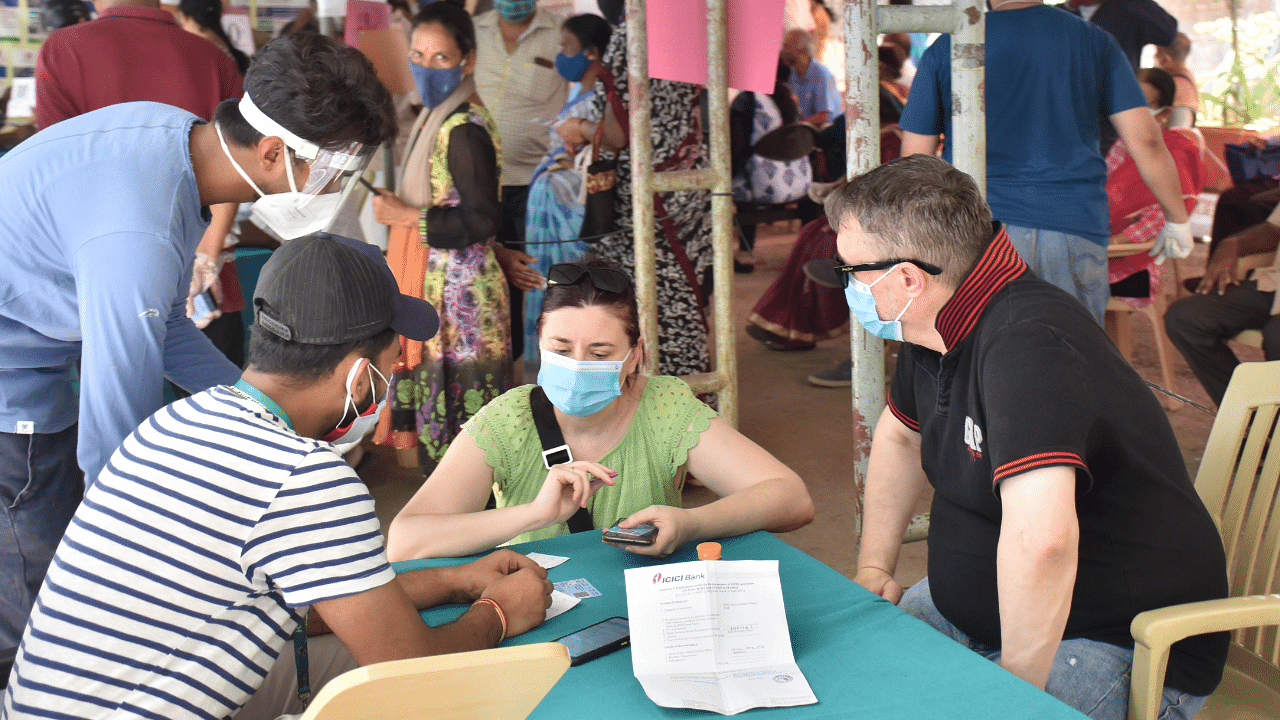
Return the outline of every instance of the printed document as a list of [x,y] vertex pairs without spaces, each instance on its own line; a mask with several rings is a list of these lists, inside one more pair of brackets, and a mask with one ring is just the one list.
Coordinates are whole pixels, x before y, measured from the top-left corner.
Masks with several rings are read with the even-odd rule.
[[701,709],[731,716],[754,707],[783,707],[817,703],[817,699],[794,661],[776,560],[762,561],[699,561],[625,570],[625,576],[634,674],[651,700],[663,707]]

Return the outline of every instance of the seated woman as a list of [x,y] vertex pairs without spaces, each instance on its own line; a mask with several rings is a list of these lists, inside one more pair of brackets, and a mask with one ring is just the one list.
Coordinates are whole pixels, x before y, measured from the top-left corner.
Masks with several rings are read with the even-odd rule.
[[[791,69],[780,60],[777,66],[775,87],[772,94],[742,92],[730,106],[730,121],[732,189],[735,203],[743,212],[753,204],[782,204],[795,202],[805,197],[813,176],[809,158],[804,157],[788,162],[771,160],[752,154],[752,147],[768,132],[796,122],[801,118],[798,103],[788,83]],[[748,272],[755,241],[756,229],[755,224],[741,224],[740,247],[742,252],[737,263],[740,272]]]
[[[1106,187],[1109,207],[1111,243],[1142,243],[1154,240],[1164,225],[1164,214],[1154,196],[1143,181],[1133,160],[1122,141],[1116,141],[1106,158],[1107,178]],[[1176,87],[1172,76],[1161,68],[1142,68],[1137,75],[1154,117],[1163,132],[1163,139],[1174,160],[1188,213],[1194,208],[1207,179],[1207,172],[1199,145],[1184,131],[1169,128]],[[1120,297],[1137,306],[1148,305],[1160,286],[1160,267],[1146,252],[1107,260],[1112,297]]]
[[[546,469],[529,399],[533,384],[513,389],[481,409],[466,425],[429,478],[390,525],[388,551],[392,559],[468,555],[503,544],[568,534],[567,521],[585,507],[595,528],[606,528],[621,520],[625,528],[649,521],[659,529],[654,545],[625,548],[635,553],[664,556],[686,543],[764,530],[783,532],[802,527],[813,519],[813,504],[803,481],[773,456],[724,422],[676,377],[641,375],[647,354],[640,338],[635,294],[630,278],[608,260],[552,265],[538,327],[542,361],[539,379],[574,460]],[[687,471],[721,498],[699,508],[681,508],[681,489]],[[492,489],[497,495],[497,508],[485,510]]]

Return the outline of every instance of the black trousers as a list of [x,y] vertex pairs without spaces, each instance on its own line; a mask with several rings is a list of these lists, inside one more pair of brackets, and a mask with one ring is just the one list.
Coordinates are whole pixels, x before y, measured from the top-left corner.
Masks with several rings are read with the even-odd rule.
[[1181,353],[1213,401],[1220,406],[1233,372],[1239,361],[1225,341],[1246,329],[1260,329],[1263,334],[1263,350],[1267,360],[1280,360],[1280,316],[1270,315],[1275,293],[1258,291],[1255,281],[1250,280],[1230,288],[1223,294],[1197,294],[1178,300],[1170,306],[1165,315],[1164,322],[1168,338]]
[[[501,215],[497,239],[504,247],[520,250],[535,256],[537,247],[531,253],[525,246],[526,210],[528,195],[528,185],[508,185],[502,186]],[[524,339],[523,300],[523,292],[509,284],[512,352],[513,360],[517,360],[522,356]]]

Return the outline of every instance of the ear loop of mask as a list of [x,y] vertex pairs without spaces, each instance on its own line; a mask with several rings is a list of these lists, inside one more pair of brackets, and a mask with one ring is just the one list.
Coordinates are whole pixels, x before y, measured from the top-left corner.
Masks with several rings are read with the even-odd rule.
[[[236,171],[252,188],[260,196],[264,197],[268,194],[263,192],[236,161],[232,157],[228,146],[219,125],[215,122],[215,128],[222,148]],[[291,155],[292,149],[284,144],[284,150],[286,157],[286,170],[291,192],[298,193],[295,177],[292,169],[293,159]]]
[[235,170],[252,188],[261,197],[267,196],[249,176],[232,156],[228,146],[218,123],[214,123],[215,128],[222,148]]
[[[896,317],[891,322],[898,322],[916,298],[912,297]],[[890,274],[896,269],[897,265],[886,271],[882,276],[872,283],[867,286],[869,292],[871,287],[878,283]]]

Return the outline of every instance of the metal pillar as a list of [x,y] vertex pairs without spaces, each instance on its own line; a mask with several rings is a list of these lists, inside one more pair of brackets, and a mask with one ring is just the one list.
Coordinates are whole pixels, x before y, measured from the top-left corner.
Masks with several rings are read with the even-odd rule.
[[[880,151],[877,35],[881,33],[919,31],[952,34],[952,143],[953,165],[972,176],[985,195],[985,107],[983,99],[985,22],[982,0],[955,0],[951,6],[878,6],[875,0],[846,0],[844,20],[846,59],[845,111],[847,127],[847,177],[851,179],[879,165]],[[884,341],[868,333],[851,317],[851,369],[853,416],[855,530],[860,536],[862,527],[863,496],[873,428],[885,406]],[[927,534],[928,515],[914,516],[905,536],[908,542],[921,539]]]
[[718,392],[721,416],[735,428],[738,421],[738,395],[732,301],[732,268],[733,212],[731,192],[727,70],[726,0],[706,0],[709,72],[710,168],[684,171],[653,172],[652,133],[645,4],[642,0],[627,0],[628,110],[630,125],[630,145],[636,287],[640,316],[640,331],[656,365],[659,357],[656,286],[654,192],[706,189],[712,191],[712,218],[715,345],[714,371],[683,377],[696,394]]

